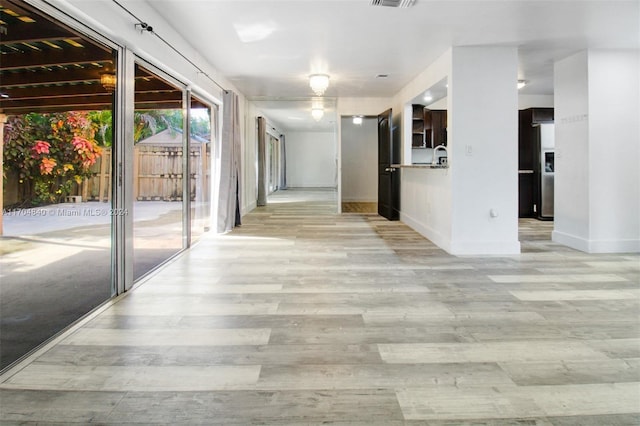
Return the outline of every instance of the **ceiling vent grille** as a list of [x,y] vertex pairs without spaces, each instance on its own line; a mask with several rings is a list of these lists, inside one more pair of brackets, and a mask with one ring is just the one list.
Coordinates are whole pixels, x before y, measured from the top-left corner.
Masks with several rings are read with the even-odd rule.
[[383,6],[399,8],[407,8],[413,6],[416,0],[370,0],[370,6]]

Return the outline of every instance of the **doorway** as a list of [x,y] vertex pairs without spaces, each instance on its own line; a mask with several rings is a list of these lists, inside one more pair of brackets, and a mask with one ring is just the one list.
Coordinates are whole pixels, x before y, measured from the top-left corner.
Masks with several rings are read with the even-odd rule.
[[341,123],[341,205],[343,213],[377,213],[378,180],[377,175],[378,153],[377,143],[378,125],[376,116],[341,116]]

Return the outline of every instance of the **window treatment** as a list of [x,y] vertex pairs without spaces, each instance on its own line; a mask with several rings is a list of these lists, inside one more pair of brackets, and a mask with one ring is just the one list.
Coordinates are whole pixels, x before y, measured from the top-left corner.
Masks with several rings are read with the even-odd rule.
[[267,169],[266,164],[266,139],[267,135],[266,130],[266,119],[263,117],[258,117],[258,177],[257,175],[258,183],[257,206],[263,206],[267,205],[268,181],[266,174]]
[[221,148],[220,185],[217,222],[217,232],[222,233],[230,231],[233,227],[241,224],[240,206],[241,192],[240,170],[241,164],[241,145],[239,119],[239,111],[238,96],[232,91],[224,91],[223,98],[223,115]]
[[281,133],[280,138],[280,144],[281,148],[280,153],[281,153],[280,157],[281,157],[280,165],[281,169],[279,186],[281,190],[287,189],[286,168],[286,150],[285,135]]

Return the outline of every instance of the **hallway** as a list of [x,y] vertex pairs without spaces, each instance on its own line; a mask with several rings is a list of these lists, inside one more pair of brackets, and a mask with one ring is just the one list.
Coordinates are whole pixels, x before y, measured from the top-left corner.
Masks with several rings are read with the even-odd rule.
[[522,222],[522,255],[505,257],[452,257],[399,221],[392,223],[374,214],[336,214],[336,193],[330,190],[289,190],[275,193],[267,205],[244,216],[242,226],[223,236],[207,235],[193,248],[21,366],[3,377],[0,386],[0,424],[167,424],[331,424],[382,425],[418,424],[439,425],[635,425],[640,423],[640,255],[588,255],[548,241],[549,223]]

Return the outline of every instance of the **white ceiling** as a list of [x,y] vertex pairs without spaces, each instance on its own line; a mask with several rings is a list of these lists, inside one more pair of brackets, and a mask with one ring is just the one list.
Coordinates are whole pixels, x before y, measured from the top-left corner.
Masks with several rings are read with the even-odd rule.
[[[368,0],[146,0],[190,43],[249,99],[257,100],[268,116],[284,129],[322,129],[321,125],[333,127],[336,117],[329,110],[319,125],[310,120],[312,90],[308,87],[308,74],[326,72],[332,78],[325,96],[334,99],[340,97],[391,97],[452,46],[495,45],[519,47],[519,78],[530,82],[520,93],[535,94],[553,94],[552,73],[554,61],[586,48],[640,48],[640,1],[601,0],[416,0],[415,5],[406,9],[370,6]],[[386,79],[375,78],[379,74],[388,74]]]

